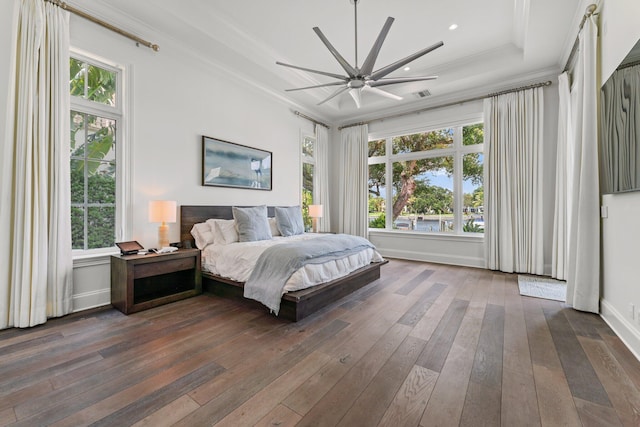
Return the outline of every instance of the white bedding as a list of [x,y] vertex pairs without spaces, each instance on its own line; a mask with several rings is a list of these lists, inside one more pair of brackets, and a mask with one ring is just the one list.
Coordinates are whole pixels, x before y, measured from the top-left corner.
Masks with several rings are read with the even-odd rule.
[[[213,274],[239,282],[246,282],[250,275],[253,267],[261,253],[270,246],[290,241],[310,239],[321,236],[321,234],[307,233],[300,235],[285,237],[275,237],[270,240],[247,242],[238,242],[224,245],[212,244],[205,247],[202,252],[202,269]],[[357,269],[374,262],[379,262],[383,260],[380,254],[373,249],[366,249],[345,258],[321,264],[309,264],[294,273],[283,289],[287,292],[303,289],[342,277]]]

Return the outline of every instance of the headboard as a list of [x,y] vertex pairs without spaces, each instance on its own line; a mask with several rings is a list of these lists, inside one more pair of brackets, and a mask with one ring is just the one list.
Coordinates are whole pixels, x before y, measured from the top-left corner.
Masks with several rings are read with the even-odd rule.
[[[188,240],[194,243],[194,239],[190,232],[194,224],[205,222],[208,219],[233,219],[232,206],[190,205],[182,205],[180,208],[180,241],[182,242]],[[268,206],[268,216],[270,217],[274,216],[274,207]]]

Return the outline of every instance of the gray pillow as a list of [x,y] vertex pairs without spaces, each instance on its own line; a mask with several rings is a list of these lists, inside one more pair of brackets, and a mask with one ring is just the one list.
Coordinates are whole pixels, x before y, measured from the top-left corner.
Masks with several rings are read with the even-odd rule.
[[304,232],[304,224],[302,216],[302,212],[300,206],[293,206],[289,207],[275,207],[275,216],[278,229],[283,236],[289,236],[303,234]]
[[249,208],[243,208],[233,207],[232,209],[240,242],[246,242],[262,240],[268,240],[272,238],[267,216],[267,207],[263,205]]

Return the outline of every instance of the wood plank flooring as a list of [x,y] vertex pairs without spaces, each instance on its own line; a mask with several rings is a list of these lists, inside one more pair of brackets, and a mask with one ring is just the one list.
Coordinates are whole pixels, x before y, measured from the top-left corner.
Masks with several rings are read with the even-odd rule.
[[382,278],[298,324],[284,321],[243,302],[204,295],[126,316],[111,308],[76,314],[27,330],[0,330],[0,426],[395,426],[640,426],[640,364],[599,316],[575,311],[559,302],[519,296],[516,276],[486,270],[395,260],[382,268]]

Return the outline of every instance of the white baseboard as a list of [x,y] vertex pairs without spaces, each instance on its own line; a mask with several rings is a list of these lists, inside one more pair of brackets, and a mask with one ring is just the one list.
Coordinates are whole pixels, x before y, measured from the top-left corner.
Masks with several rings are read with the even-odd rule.
[[485,268],[485,262],[483,258],[470,257],[457,255],[426,252],[419,252],[388,249],[378,248],[378,250],[383,257],[397,258],[415,261],[420,261],[454,265],[468,267]]
[[601,301],[601,312],[600,314],[603,319],[611,328],[635,356],[640,361],[640,333],[637,328],[609,303],[603,299]]
[[110,288],[77,294],[72,296],[73,304],[73,312],[81,311],[111,304],[111,292]]

